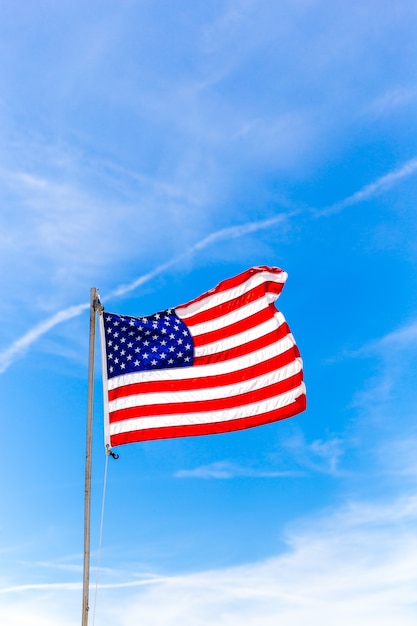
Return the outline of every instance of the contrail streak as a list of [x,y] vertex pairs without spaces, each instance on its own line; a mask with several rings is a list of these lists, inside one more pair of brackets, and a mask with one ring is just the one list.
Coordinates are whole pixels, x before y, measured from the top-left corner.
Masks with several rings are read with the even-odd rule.
[[78,316],[85,310],[89,308],[90,304],[88,303],[69,307],[63,310],[58,312],[49,318],[36,325],[21,337],[0,353],[0,373],[6,371],[10,365],[14,362],[16,358],[28,348],[43,335],[58,324]]
[[[265,220],[251,222],[218,230],[193,245],[185,252],[159,265],[149,272],[139,277],[132,282],[118,287],[106,295],[103,299],[108,300],[117,298],[130,292],[171,268],[182,260],[224,239],[238,238],[276,225],[308,211],[300,209]],[[79,315],[89,307],[90,303],[83,303],[65,309],[36,325],[0,353],[0,373],[6,371],[10,365],[36,341],[55,326]],[[324,217],[341,211],[348,207],[368,199],[389,188],[417,171],[417,158],[413,158],[401,166],[378,179],[347,198],[324,209],[312,211],[314,218]]]
[[[79,591],[82,587],[82,582],[64,582],[62,583],[38,583],[19,585],[2,588],[0,590],[0,594],[6,594],[23,592],[28,591],[51,591],[55,590],[74,591]],[[108,583],[100,584],[99,588],[103,589],[126,588],[152,585],[179,580],[181,580],[181,577],[149,577],[149,578],[119,583]]]
[[324,209],[315,211],[315,217],[321,217],[336,213],[350,206],[357,204],[370,198],[388,189],[401,180],[413,174],[417,171],[417,158],[413,158],[405,163],[399,168],[379,178],[374,182],[366,186],[357,192],[341,201],[330,206]]
[[[185,252],[158,266],[149,272],[139,277],[129,284],[121,285],[103,297],[107,301],[119,297],[134,290],[138,287],[150,281],[184,259],[223,239],[241,237],[252,232],[262,230],[279,223],[293,216],[293,214],[282,214],[273,218],[256,222],[249,222],[245,224],[219,230],[202,239]],[[54,327],[63,322],[78,316],[90,307],[90,303],[83,303],[62,310],[36,325],[0,353],[0,373],[5,372],[14,361],[42,336]]]

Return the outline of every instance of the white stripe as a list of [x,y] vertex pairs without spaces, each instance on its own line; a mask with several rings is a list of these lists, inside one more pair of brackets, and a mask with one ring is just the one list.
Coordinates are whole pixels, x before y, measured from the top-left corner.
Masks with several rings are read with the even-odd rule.
[[[221,317],[198,324],[192,325],[187,323],[187,326],[193,338],[203,334],[226,327],[234,323],[250,317],[262,310],[269,307],[269,303],[265,304],[265,298],[261,298],[256,301],[244,306],[237,310],[227,314]],[[281,312],[276,309],[272,315],[278,322],[278,326],[284,323],[285,319]]]
[[305,393],[305,386],[303,382],[299,387],[291,391],[273,398],[241,407],[226,410],[175,415],[167,415],[137,418],[122,421],[110,424],[110,432],[112,436],[118,434],[148,429],[175,426],[182,426],[202,424],[210,424],[218,422],[224,422],[236,419],[246,418],[266,413],[286,406],[291,404],[300,396]]
[[[252,275],[245,281],[236,287],[213,293],[208,292],[205,298],[187,305],[180,306],[175,308],[175,312],[183,319],[203,311],[207,310],[234,299],[242,295],[248,291],[261,284],[268,281],[280,284],[284,284],[288,276],[285,271],[278,274],[266,271],[263,271],[256,274]],[[279,294],[275,294],[277,298]]]
[[202,346],[195,347],[194,351],[195,357],[207,356],[235,348],[257,339],[277,329],[278,327],[277,322],[274,317],[259,325],[239,333]]
[[[268,307],[268,303],[265,297],[262,297],[252,302],[222,316],[202,323],[192,325],[186,322],[186,324],[190,331],[193,337],[226,327],[251,316]],[[182,317],[179,314],[178,317]]]
[[255,363],[259,363],[284,353],[295,345],[295,340],[290,332],[284,338],[256,351],[228,360],[205,365],[187,367],[162,369],[151,371],[143,371],[126,374],[108,379],[108,389],[113,390],[126,385],[148,382],[197,378],[213,376],[224,374],[243,369],[252,365]]
[[236,396],[262,388],[267,387],[273,384],[284,380],[300,372],[302,368],[302,363],[300,357],[293,362],[269,373],[228,385],[216,387],[217,386],[192,390],[176,391],[136,394],[117,399],[109,402],[109,407],[110,413],[123,409],[138,406],[149,406],[155,404],[173,404],[187,402],[205,401]]

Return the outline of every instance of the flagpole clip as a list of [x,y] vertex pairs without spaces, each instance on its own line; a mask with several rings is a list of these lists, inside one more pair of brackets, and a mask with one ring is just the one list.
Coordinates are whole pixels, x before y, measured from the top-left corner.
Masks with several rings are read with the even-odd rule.
[[116,453],[111,450],[109,444],[107,444],[106,447],[106,453],[107,455],[112,457],[113,459],[118,460],[119,458],[119,454]]

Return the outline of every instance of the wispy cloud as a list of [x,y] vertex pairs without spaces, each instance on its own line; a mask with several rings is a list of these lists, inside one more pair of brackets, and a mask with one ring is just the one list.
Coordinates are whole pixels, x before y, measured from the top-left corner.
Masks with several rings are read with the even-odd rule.
[[378,340],[366,344],[357,354],[378,353],[389,351],[390,355],[394,352],[406,350],[414,350],[417,343],[417,320],[414,320],[387,334]]
[[175,476],[179,478],[221,479],[222,480],[242,477],[259,478],[276,478],[300,476],[303,472],[295,471],[279,471],[272,469],[268,470],[248,467],[243,467],[237,464],[227,461],[220,461],[190,469],[185,469],[177,471]]
[[416,95],[416,90],[414,86],[410,88],[406,87],[393,87],[391,88],[381,96],[377,98],[366,107],[364,113],[377,118],[393,113],[391,112],[401,107],[406,107],[414,102]]
[[338,436],[331,436],[326,439],[316,439],[308,443],[301,432],[296,432],[283,443],[282,448],[290,453],[291,457],[291,463],[302,469],[329,475],[339,475],[342,471],[340,468],[340,463],[343,456],[347,444],[346,440]]
[[[293,218],[306,212],[300,209],[278,215],[264,220],[254,221],[217,230],[194,244],[183,253],[172,258],[166,262],[157,266],[149,272],[126,284],[119,286],[104,296],[106,301],[123,296],[168,270],[186,258],[188,258],[221,241],[231,239],[235,239],[288,222]],[[88,308],[89,304],[80,304],[60,311],[44,321],[36,325],[0,353],[0,373],[6,371],[10,365],[36,341],[55,326],[79,315]],[[344,200],[326,209],[312,211],[313,215],[318,218],[333,214],[367,199],[391,187],[407,177],[417,172],[417,157],[410,160],[400,167],[385,175]]]
[[389,479],[401,473],[411,477],[415,474],[416,463],[410,461],[411,453],[409,443],[415,440],[415,414],[417,406],[414,390],[415,385],[413,375],[416,367],[417,323],[413,320],[377,339],[368,342],[356,350],[342,353],[340,358],[366,358],[370,360],[370,368],[361,388],[352,397],[349,408],[355,410],[355,437],[360,439],[362,449],[364,437],[369,441],[366,460],[369,471],[371,458],[373,462],[373,471]]
[[[140,619],[146,623],[152,618],[154,624],[211,624],[256,626],[260,623],[267,626],[282,623],[289,625],[328,623],[389,626],[395,623],[412,624],[415,617],[413,602],[416,598],[416,556],[417,538],[414,526],[417,515],[416,499],[407,498],[379,506],[357,503],[342,510],[324,514],[315,520],[304,520],[288,534],[288,549],[285,553],[262,562],[183,577],[146,590],[131,603],[125,605],[120,624],[128,624]],[[159,597],[164,597],[164,607],[158,612],[152,611]]]
[[[378,503],[359,501],[349,503],[338,509],[322,511],[319,515],[299,520],[286,530],[286,551],[262,561],[237,566],[181,575],[148,577],[100,585],[97,608],[97,620],[101,625],[141,623],[168,626],[180,623],[184,626],[210,626],[214,623],[224,626],[275,626],[278,622],[290,626],[328,624],[367,626],[411,626],[415,624],[417,593],[417,499],[413,496],[404,496]],[[2,625],[7,626],[53,624],[52,616],[56,623],[75,626],[80,617],[74,609],[74,592],[79,592],[80,584],[65,583],[58,585],[22,585],[5,589],[2,598]]]
[[293,435],[281,442],[279,452],[273,454],[267,465],[243,465],[227,460],[218,461],[188,469],[182,469],[176,472],[175,477],[180,478],[214,479],[225,480],[240,478],[285,478],[306,476],[315,473],[337,476],[345,475],[345,471],[341,469],[341,462],[348,444],[346,437],[334,436],[318,439],[308,442],[302,432],[296,430]]
[[417,342],[417,321],[413,320],[408,323],[390,332],[383,336],[368,342],[364,345],[356,349],[343,351],[339,354],[325,361],[331,363],[345,359],[367,357],[376,356],[385,357],[392,359],[394,355],[404,351],[415,350]]

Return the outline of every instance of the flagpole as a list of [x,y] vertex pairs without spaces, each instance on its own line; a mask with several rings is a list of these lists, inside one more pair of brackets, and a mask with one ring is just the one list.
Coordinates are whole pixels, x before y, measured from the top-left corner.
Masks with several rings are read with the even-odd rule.
[[82,626],[88,625],[90,560],[90,525],[91,491],[92,446],[93,405],[94,391],[94,356],[95,342],[96,320],[96,313],[99,302],[98,292],[96,288],[91,288],[90,293],[90,323],[89,346],[88,387],[88,398],[87,421],[86,445],[85,486],[84,511],[84,554],[83,579]]

